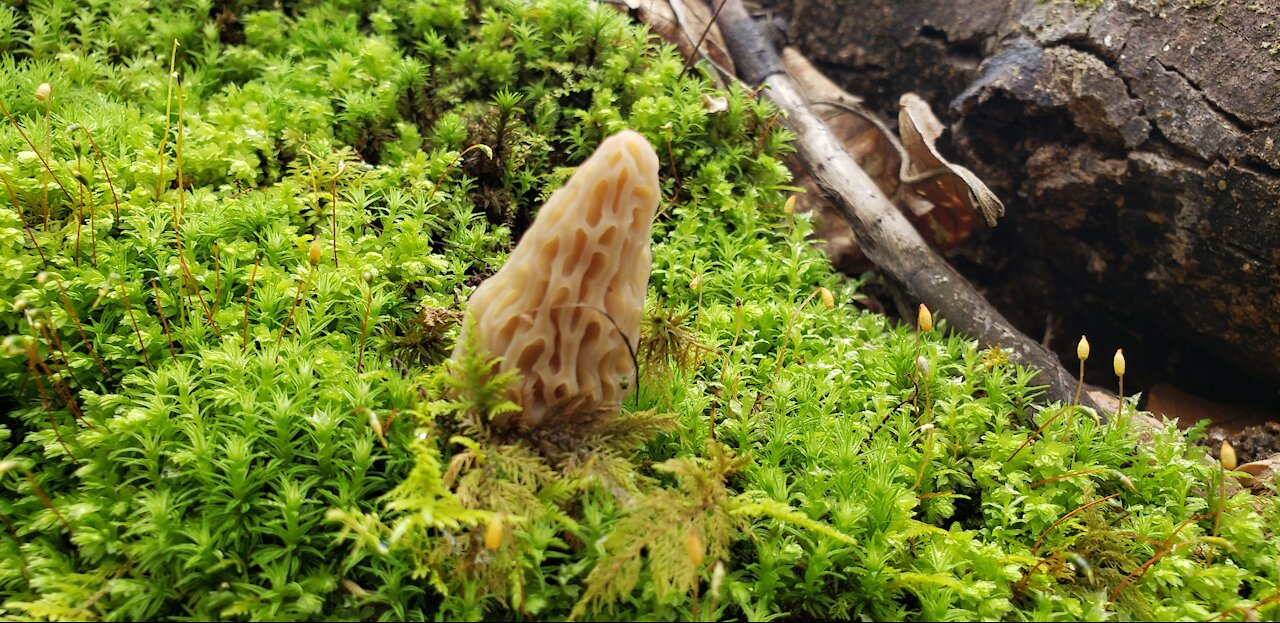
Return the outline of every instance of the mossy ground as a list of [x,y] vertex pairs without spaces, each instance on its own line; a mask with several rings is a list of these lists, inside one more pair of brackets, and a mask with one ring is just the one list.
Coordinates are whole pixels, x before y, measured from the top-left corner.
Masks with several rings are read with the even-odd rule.
[[[1275,618],[1280,576],[1279,513],[1273,497],[1221,489],[1222,475],[1173,430],[1143,436],[1124,415],[1103,426],[1078,409],[1037,405],[1029,374],[943,330],[921,334],[856,309],[857,283],[839,279],[808,242],[809,222],[785,212],[788,175],[779,159],[788,138],[771,109],[736,89],[725,95],[623,16],[578,0],[313,2],[283,11],[265,3],[44,2],[0,10],[0,96],[15,124],[0,126],[0,169],[7,187],[0,212],[1,454],[0,614],[9,618],[198,619],[615,618],[1140,619]],[[639,393],[619,417],[592,419],[575,447],[536,447],[492,434],[487,418],[508,407],[483,358],[443,367],[466,295],[501,264],[536,207],[605,136],[627,126],[643,133],[659,152],[664,178]],[[1025,423],[1059,416],[1033,442]],[[711,113],[703,98],[723,95],[728,109]],[[42,82],[52,83],[51,99],[33,97]]]

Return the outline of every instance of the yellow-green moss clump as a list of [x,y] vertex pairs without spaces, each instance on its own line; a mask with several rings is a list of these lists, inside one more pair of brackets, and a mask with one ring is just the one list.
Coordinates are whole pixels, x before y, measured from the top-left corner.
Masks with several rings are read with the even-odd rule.
[[[577,0],[317,0],[282,9],[272,2],[37,1],[0,8],[0,131],[0,617],[20,619],[202,620],[565,619],[1190,619],[1279,618],[1280,518],[1273,497],[1222,486],[1223,468],[1203,463],[1175,429],[1142,440],[1123,417],[1105,426],[1083,413],[1037,404],[1026,373],[946,332],[946,318],[922,336],[855,308],[858,282],[839,279],[809,242],[809,221],[787,214],[786,134],[775,111],[736,88],[725,94],[614,7]],[[640,384],[615,415],[580,405],[572,425],[517,432],[493,424],[517,411],[506,392],[520,380],[478,349],[448,364],[466,299],[503,264],[543,203],[607,137],[629,127],[655,148],[660,183],[644,329],[635,341]],[[1026,418],[1051,424],[1031,441]]]

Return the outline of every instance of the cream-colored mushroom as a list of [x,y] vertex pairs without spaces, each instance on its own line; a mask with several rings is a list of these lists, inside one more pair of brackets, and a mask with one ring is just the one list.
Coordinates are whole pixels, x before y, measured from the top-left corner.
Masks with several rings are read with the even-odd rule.
[[467,303],[481,346],[491,354],[503,357],[500,370],[518,369],[523,377],[515,400],[522,406],[521,425],[536,426],[549,410],[579,399],[594,407],[617,407],[635,380],[630,346],[637,344],[650,271],[650,231],[660,195],[657,155],[646,139],[634,131],[624,131],[605,140],[562,188],[548,199],[502,269],[479,286]]

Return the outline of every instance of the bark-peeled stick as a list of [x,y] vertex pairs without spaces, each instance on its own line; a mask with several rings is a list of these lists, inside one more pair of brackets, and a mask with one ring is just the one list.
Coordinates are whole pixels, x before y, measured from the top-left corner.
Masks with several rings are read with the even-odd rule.
[[[478,287],[468,302],[469,330],[478,331],[478,345],[490,354],[501,357],[500,371],[518,370],[522,376],[514,398],[524,411],[519,416],[521,426],[535,427],[549,411],[572,403],[616,409],[636,379],[631,347],[637,343],[651,266],[650,232],[660,196],[657,155],[647,139],[629,129],[607,138],[562,187],[551,195],[502,268]],[[455,360],[468,340],[460,339],[454,353]]]

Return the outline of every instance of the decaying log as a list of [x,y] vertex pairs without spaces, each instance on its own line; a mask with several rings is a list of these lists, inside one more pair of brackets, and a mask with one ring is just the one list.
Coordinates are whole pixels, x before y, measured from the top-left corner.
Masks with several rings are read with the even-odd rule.
[[[954,150],[1010,205],[1009,217],[980,244],[967,249],[957,264],[1020,329],[1038,335],[1052,331],[1060,352],[1073,350],[1076,336],[1086,332],[1097,347],[1125,347],[1134,376],[1125,386],[1139,388],[1163,379],[1211,396],[1220,388],[1232,388],[1234,401],[1247,378],[1265,388],[1257,397],[1280,403],[1280,104],[1280,3],[1273,0],[1107,0],[1090,9],[1069,0],[763,0],[780,32],[841,86],[865,98],[870,109],[888,115],[902,92],[917,92],[948,120]],[[1105,357],[1087,377],[1112,378]]]
[[742,6],[741,0],[722,0],[716,3],[717,21],[741,78],[750,84],[762,86],[761,92],[785,113],[785,124],[797,135],[796,148],[816,183],[833,198],[852,226],[864,254],[907,290],[908,294],[944,315],[957,329],[987,346],[1000,346],[1010,351],[1013,360],[1039,370],[1037,382],[1046,384],[1051,398],[1068,402],[1073,397],[1076,381],[1049,351],[1017,331],[982,296],[923,240],[914,228],[875,183],[851,158],[843,146],[810,109],[808,103],[784,68],[774,48]]

